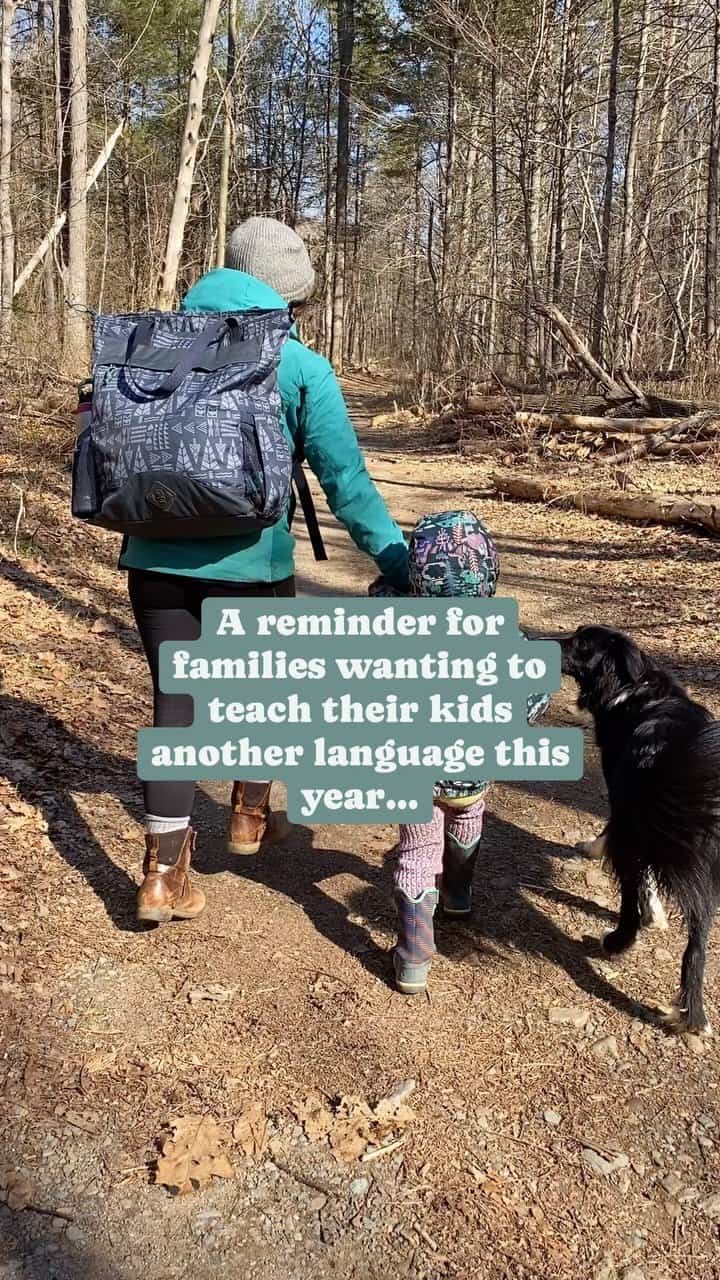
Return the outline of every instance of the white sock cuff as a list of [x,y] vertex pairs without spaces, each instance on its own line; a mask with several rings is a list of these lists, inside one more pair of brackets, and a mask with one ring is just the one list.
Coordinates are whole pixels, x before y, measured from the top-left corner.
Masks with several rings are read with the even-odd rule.
[[179,818],[167,818],[159,817],[149,814],[145,814],[145,827],[147,834],[154,835],[161,835],[184,829],[188,827],[190,823],[190,816]]

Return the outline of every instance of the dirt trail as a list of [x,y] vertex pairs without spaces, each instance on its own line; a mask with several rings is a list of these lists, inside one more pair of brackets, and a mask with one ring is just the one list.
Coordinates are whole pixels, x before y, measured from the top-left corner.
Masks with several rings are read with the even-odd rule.
[[[66,481],[30,502],[39,527],[51,528],[43,557],[5,552],[0,592],[4,680],[0,694],[0,820],[4,824],[0,887],[0,1163],[27,1176],[37,1212],[0,1210],[1,1280],[158,1280],[231,1276],[275,1280],[470,1277],[707,1278],[720,1276],[720,1123],[717,1048],[670,1038],[658,1029],[651,1009],[674,994],[683,937],[676,921],[669,935],[648,934],[623,964],[601,960],[595,941],[612,918],[616,895],[602,871],[572,854],[574,841],[602,825],[603,801],[592,750],[582,784],[495,788],[471,922],[440,926],[430,999],[406,1000],[389,984],[393,921],[387,856],[395,840],[392,828],[296,828],[288,841],[253,858],[233,859],[223,851],[227,787],[204,787],[198,809],[198,865],[209,908],[195,923],[145,931],[134,926],[132,880],[140,857],[139,794],[133,762],[135,728],[149,719],[146,677],[115,562],[116,540],[73,527],[66,514]],[[501,543],[503,592],[517,597],[527,625],[563,629],[589,619],[625,625],[719,711],[716,544],[690,534],[619,525],[566,512],[480,501],[483,472],[455,457],[422,453],[422,443],[371,425],[372,414],[392,404],[392,387],[356,377],[348,388],[373,475],[405,528],[425,511],[466,504],[480,508]],[[270,1118],[271,1148],[255,1161],[233,1152],[238,1176],[180,1200],[147,1183],[156,1137],[170,1116],[210,1113],[229,1127],[255,1101]],[[343,1165],[297,1124],[292,1111],[314,1092],[376,1100],[411,1077],[415,1112],[404,1147],[372,1163]],[[301,536],[297,566],[301,594],[362,593],[374,572],[322,509],[330,564],[317,566]],[[717,1019],[718,939],[709,956],[709,1009]],[[553,704],[557,723],[574,716],[569,688]],[[562,1026],[549,1021],[553,1005],[572,1010]]]

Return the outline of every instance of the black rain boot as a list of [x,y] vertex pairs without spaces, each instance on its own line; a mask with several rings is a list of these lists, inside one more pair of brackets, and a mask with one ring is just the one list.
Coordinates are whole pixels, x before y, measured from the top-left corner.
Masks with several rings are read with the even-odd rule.
[[470,915],[472,907],[472,883],[482,835],[474,835],[466,842],[448,830],[446,834],[441,885],[441,900],[443,911],[446,915],[454,917],[466,917]]

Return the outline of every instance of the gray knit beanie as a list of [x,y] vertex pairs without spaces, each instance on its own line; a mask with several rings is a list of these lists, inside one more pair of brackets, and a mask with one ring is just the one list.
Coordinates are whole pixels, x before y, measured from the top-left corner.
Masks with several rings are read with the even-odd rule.
[[239,225],[231,234],[227,242],[225,260],[226,267],[244,272],[269,285],[288,303],[305,301],[312,294],[315,283],[315,273],[307,250],[301,238],[289,227],[274,218],[251,217]]

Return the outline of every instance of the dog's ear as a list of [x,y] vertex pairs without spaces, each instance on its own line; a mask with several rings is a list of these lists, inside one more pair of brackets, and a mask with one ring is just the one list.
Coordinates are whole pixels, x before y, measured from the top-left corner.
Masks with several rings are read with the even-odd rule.
[[627,682],[635,684],[640,682],[647,673],[647,661],[645,656],[639,648],[626,636],[621,636],[619,640],[617,657],[618,661],[618,674],[623,667],[627,675]]

